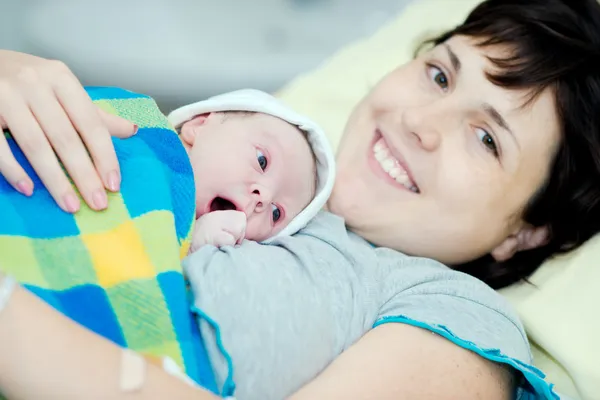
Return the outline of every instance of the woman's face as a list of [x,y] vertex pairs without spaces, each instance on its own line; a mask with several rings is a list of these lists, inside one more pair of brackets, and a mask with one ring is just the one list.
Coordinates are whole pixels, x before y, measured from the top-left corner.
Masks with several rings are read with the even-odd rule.
[[331,211],[345,218],[349,228],[377,245],[390,247],[412,255],[432,258],[448,264],[462,263],[491,252],[504,259],[515,251],[541,244],[540,231],[530,230],[521,219],[522,211],[547,178],[552,160],[559,143],[559,125],[552,92],[546,90],[534,101],[523,107],[527,93],[496,86],[486,79],[485,71],[494,71],[487,57],[506,56],[501,48],[477,48],[469,38],[455,37],[389,74],[357,105],[349,119],[338,152],[338,178],[329,205]]

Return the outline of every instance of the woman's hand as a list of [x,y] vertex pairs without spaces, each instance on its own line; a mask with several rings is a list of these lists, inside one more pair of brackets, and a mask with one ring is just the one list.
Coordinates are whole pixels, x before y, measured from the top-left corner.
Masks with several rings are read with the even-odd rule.
[[[107,207],[106,190],[119,191],[121,181],[119,165],[110,136],[125,138],[134,135],[137,128],[131,122],[104,112],[95,106],[74,74],[61,62],[10,51],[0,50],[0,123],[3,129],[8,128],[36,172],[60,207],[69,212],[76,212],[80,207],[79,199],[61,166],[61,162],[87,204],[98,211]],[[14,188],[25,195],[31,195],[34,189],[32,181],[13,156],[4,135],[0,136],[0,172]]]

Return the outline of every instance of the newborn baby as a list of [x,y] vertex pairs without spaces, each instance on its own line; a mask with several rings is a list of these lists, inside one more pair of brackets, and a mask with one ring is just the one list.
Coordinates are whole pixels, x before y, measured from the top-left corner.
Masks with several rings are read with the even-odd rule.
[[189,155],[194,174],[196,189],[196,223],[190,253],[207,244],[221,246],[238,244],[244,239],[266,243],[278,236],[291,235],[303,227],[325,204],[333,188],[335,170],[333,153],[323,132],[315,123],[298,114],[270,95],[256,90],[239,90],[182,107],[169,114],[168,119],[179,132]]

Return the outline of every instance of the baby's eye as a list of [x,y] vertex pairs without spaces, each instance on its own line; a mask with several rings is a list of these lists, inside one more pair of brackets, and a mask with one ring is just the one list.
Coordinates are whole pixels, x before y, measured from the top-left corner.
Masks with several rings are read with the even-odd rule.
[[265,155],[259,150],[257,150],[256,153],[257,158],[259,165],[263,172],[264,171],[265,171],[268,165],[268,161]]
[[274,223],[276,223],[281,217],[281,211],[276,205],[272,204],[272,218]]

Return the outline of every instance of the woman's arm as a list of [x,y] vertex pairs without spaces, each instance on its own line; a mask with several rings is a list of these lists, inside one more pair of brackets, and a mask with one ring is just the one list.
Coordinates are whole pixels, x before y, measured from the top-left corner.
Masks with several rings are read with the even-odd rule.
[[389,323],[375,328],[335,360],[320,376],[293,395],[290,400],[334,399],[354,400],[365,399],[392,400],[405,399],[436,400],[454,399],[473,400],[477,399],[496,400],[512,400],[514,387],[513,375],[508,369],[486,360],[475,354],[455,345],[447,340],[426,330],[398,323]]
[[[147,363],[144,383],[139,391],[126,393],[120,390],[119,385],[121,374],[122,349],[71,321],[23,288],[17,286],[5,309],[0,311],[0,392],[10,399],[116,399],[164,399],[168,398],[202,400],[213,400],[218,398],[206,391],[192,387],[151,364]],[[0,283],[5,279],[0,273]]]
[[[23,399],[160,399],[169,398],[203,400],[213,400],[218,398],[205,391],[196,389],[169,375],[153,365],[147,364],[146,379],[140,391],[126,394],[119,389],[122,349],[72,322],[25,289],[18,287],[0,314],[0,389],[8,398]],[[375,328],[333,362],[322,374],[291,397],[291,400],[334,399],[354,400],[365,399],[471,399],[506,400],[511,398],[514,386],[512,374],[506,369],[482,358],[428,331],[402,324],[390,323]]]

